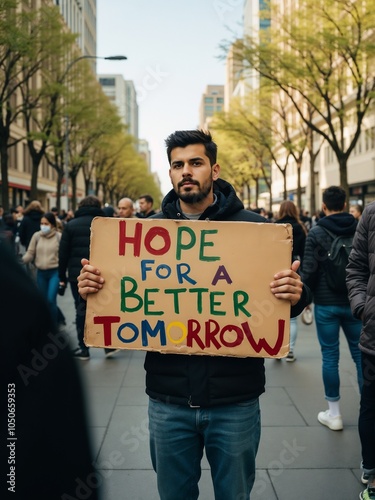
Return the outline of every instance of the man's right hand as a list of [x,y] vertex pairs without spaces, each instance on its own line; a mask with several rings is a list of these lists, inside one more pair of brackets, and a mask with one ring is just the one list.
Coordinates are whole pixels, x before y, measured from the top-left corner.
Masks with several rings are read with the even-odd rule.
[[78,291],[81,297],[86,301],[89,294],[98,292],[103,286],[104,280],[100,275],[100,271],[96,268],[90,265],[89,260],[85,259],[81,259],[82,268],[79,275],[77,279],[78,283]]

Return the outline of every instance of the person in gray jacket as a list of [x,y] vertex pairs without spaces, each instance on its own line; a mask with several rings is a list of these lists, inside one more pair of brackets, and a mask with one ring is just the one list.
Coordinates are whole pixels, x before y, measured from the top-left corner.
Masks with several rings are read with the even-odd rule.
[[375,201],[365,208],[357,229],[353,242],[353,247],[349,257],[349,262],[347,268],[347,286],[351,308],[354,316],[362,321],[362,327],[359,345],[362,358],[363,384],[361,395],[359,420],[358,425],[362,451],[362,482],[369,485],[359,498],[366,500],[375,498]]
[[[264,360],[260,358],[242,358],[200,355],[162,354],[158,352],[147,352],[145,364],[146,374],[146,391],[149,396],[149,422],[151,458],[156,475],[160,500],[197,499],[199,494],[198,484],[201,473],[201,462],[204,448],[210,465],[216,499],[234,500],[249,498],[255,477],[255,462],[260,436],[260,420],[259,397],[265,390]],[[174,132],[166,140],[170,177],[173,187],[163,200],[161,213],[154,215],[153,219],[267,222],[262,216],[245,209],[232,186],[227,182],[219,178],[220,167],[217,161],[217,147],[209,133],[195,130]],[[289,269],[279,270],[270,286],[270,290],[278,299],[290,302],[292,316],[299,315],[311,299],[308,289],[304,287],[298,274],[299,261],[294,261]],[[79,292],[85,300],[88,293],[94,293],[102,288],[105,278],[88,260],[82,259],[83,268],[78,279]]]

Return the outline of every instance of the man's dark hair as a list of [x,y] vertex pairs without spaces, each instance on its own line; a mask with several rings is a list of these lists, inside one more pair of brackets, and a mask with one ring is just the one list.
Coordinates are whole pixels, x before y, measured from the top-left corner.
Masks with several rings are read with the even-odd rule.
[[213,141],[210,132],[201,130],[188,130],[184,131],[176,131],[166,138],[165,142],[167,149],[168,160],[171,164],[171,152],[174,148],[181,147],[183,148],[189,145],[194,144],[203,144],[205,148],[205,155],[209,158],[211,166],[215,164],[217,160],[217,145]]
[[90,195],[81,200],[79,204],[79,207],[94,207],[101,208],[101,203],[99,199],[96,196]]
[[323,191],[323,202],[330,211],[337,212],[344,210],[345,201],[346,199],[346,194],[344,190],[339,186],[331,186]]
[[149,203],[153,204],[154,201],[152,196],[147,194],[139,196],[139,199],[145,199],[147,203]]
[[326,206],[328,210],[333,211],[343,211],[346,199],[346,194],[345,190],[338,186],[330,186],[324,190],[323,195],[323,202]]

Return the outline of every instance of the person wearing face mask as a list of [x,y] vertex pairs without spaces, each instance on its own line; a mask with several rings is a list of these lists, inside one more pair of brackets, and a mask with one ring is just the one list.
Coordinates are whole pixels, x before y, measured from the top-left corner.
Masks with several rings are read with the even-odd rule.
[[61,235],[57,230],[55,215],[51,212],[47,212],[42,217],[40,223],[40,231],[35,232],[32,237],[26,252],[22,258],[24,263],[34,262],[37,269],[37,284],[42,293],[48,301],[52,320],[57,323],[58,318],[57,299],[57,295],[59,286],[58,259],[59,247]]

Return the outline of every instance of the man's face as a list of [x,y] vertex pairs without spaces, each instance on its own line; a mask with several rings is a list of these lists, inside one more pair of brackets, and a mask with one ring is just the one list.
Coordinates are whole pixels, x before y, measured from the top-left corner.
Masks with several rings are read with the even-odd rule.
[[146,214],[150,211],[152,207],[152,203],[148,202],[145,198],[141,198],[138,200],[139,206],[139,211],[144,214]]
[[118,204],[118,216],[121,218],[127,218],[132,217],[133,213],[133,207],[131,203],[125,200],[120,200]]
[[[169,172],[170,178],[175,192],[184,203],[191,205],[200,204],[206,200],[213,188],[213,181],[217,179],[219,175],[220,168],[218,164],[211,166],[209,158],[205,155],[205,148],[203,144],[192,144],[183,148],[181,147],[174,148],[171,152],[171,164]],[[209,203],[213,202],[210,198]]]

